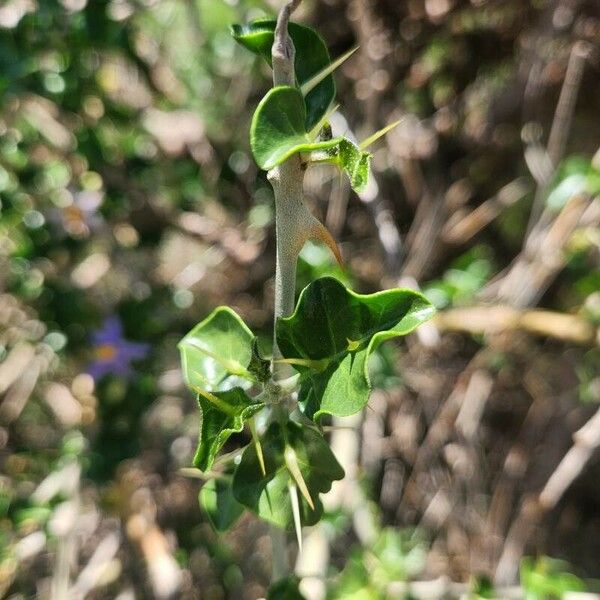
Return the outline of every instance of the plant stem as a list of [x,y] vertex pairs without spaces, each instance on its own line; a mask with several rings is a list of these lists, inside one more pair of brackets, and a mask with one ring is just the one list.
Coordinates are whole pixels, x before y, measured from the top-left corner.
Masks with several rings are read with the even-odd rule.
[[[295,155],[268,173],[268,177],[273,187],[275,199],[276,223],[276,261],[274,325],[278,318],[290,315],[294,310],[296,268],[297,258],[303,244],[299,244],[298,230],[305,225],[307,211],[303,203],[302,193],[304,172],[299,155]],[[285,85],[295,86],[294,64],[295,50],[288,32],[289,17],[300,1],[292,0],[281,9],[277,22],[272,50],[273,80],[274,86]],[[270,526],[270,535],[272,544],[273,582],[290,574],[290,567],[288,562],[286,532],[274,526]],[[289,366],[273,363],[274,378]],[[273,359],[282,358],[274,334]]]
[[[307,233],[315,228],[315,220],[306,207],[303,201],[303,188],[304,170],[300,156],[296,154],[281,164],[269,171],[268,176],[274,191],[276,219],[276,266],[274,323],[280,317],[289,316],[294,310],[295,292],[296,266],[298,255],[307,237]],[[291,0],[279,11],[272,49],[273,81],[274,87],[283,85],[296,86],[294,67],[295,49],[288,32],[289,15],[300,5],[300,0]],[[282,358],[274,339],[273,359]],[[286,370],[285,366],[273,364],[274,368],[279,371]]]
[[274,525],[269,525],[269,531],[272,547],[272,581],[275,582],[290,575],[290,570],[287,553],[287,536],[285,531]]

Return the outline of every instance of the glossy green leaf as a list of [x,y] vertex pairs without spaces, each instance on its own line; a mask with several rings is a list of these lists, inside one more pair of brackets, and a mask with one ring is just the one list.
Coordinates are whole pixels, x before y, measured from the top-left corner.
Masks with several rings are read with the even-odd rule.
[[267,600],[305,600],[305,597],[301,593],[299,589],[299,580],[296,576],[291,576],[277,581],[270,586],[267,596]]
[[387,339],[408,334],[434,314],[434,308],[424,296],[409,289],[393,289],[369,295],[357,294],[346,288],[336,279],[327,277],[316,280],[303,290],[294,313],[289,317],[277,320],[276,331],[278,345],[285,359],[299,359],[326,362],[325,367],[315,368],[299,365],[294,366],[304,376],[299,396],[307,415],[315,419],[326,413],[341,416],[346,416],[361,410],[368,401],[370,386],[368,367],[369,358],[378,345]]
[[260,168],[268,170],[278,165],[294,154],[301,152],[308,152],[335,147],[339,143],[339,139],[315,142],[310,139],[305,128],[305,107],[301,92],[296,88],[285,86],[280,86],[270,90],[259,104],[253,116],[251,127],[250,138],[252,152],[255,159]]
[[238,315],[228,307],[218,307],[209,316],[190,331],[180,342],[178,346],[180,351],[184,380],[191,389],[221,390],[240,384],[241,379],[253,380],[247,368],[251,359],[253,334]]
[[198,447],[193,462],[194,466],[204,471],[210,469],[218,453],[230,436],[243,430],[245,421],[261,410],[265,404],[254,402],[241,388],[237,387],[230,390],[211,393],[207,392],[199,393],[198,398],[202,416]]
[[199,503],[201,507],[214,529],[219,532],[227,531],[238,519],[244,511],[244,507],[235,500],[232,491],[231,478],[216,478],[210,480],[204,484],[199,493]]
[[300,514],[303,525],[313,525],[320,519],[323,508],[318,494],[328,492],[333,481],[343,478],[344,472],[321,434],[312,428],[290,422],[283,426],[278,423],[272,423],[261,439],[266,475],[262,474],[259,459],[253,446],[247,447],[235,472],[233,482],[233,492],[236,499],[256,513],[262,518],[286,529],[294,524],[288,486],[292,478],[286,465],[285,456],[286,444],[294,450],[299,467],[315,507],[313,511],[303,496],[299,495]]
[[[295,67],[297,83],[300,87],[307,82],[331,63],[328,50],[324,42],[317,32],[310,28],[290,21],[288,29],[296,50],[295,57]],[[276,21],[261,19],[246,25],[232,25],[232,36],[242,45],[251,51],[261,56],[271,65],[271,48],[273,43]],[[304,127],[305,132],[312,129],[325,113],[335,97],[335,84],[332,76],[328,75],[305,96],[306,109]]]
[[313,141],[304,128],[304,106],[301,93],[295,88],[287,86],[280,86],[269,91],[259,104],[253,116],[250,138],[253,155],[260,168],[268,170],[280,164],[296,153],[307,153],[319,151],[327,151],[326,161],[337,165],[348,174],[352,188],[359,192],[367,185],[371,154],[361,150],[350,141],[344,138],[337,138]]

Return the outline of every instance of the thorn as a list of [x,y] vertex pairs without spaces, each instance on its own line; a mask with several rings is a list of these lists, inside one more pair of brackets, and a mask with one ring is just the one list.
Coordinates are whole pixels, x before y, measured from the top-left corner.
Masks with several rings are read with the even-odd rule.
[[301,86],[301,91],[304,97],[324,79],[329,75],[349,58],[358,50],[359,46],[354,47],[336,59],[312,77]]
[[295,529],[298,545],[299,552],[302,552],[302,535],[300,513],[300,509],[299,505],[296,485],[289,481],[288,486]]
[[248,419],[249,428],[251,433],[257,456],[259,463],[261,469],[262,475],[266,477],[266,471],[263,452],[259,437],[257,433],[254,418]]
[[360,143],[359,148],[360,150],[364,151],[366,148],[385,135],[391,130],[393,129],[404,120],[401,118],[376,132]]
[[327,245],[334,255],[338,264],[342,268],[344,268],[344,264],[339,247],[337,243],[327,228],[319,221],[316,219],[312,230],[310,233],[310,237],[318,239]]
[[291,447],[287,446],[284,453],[284,459],[289,472],[292,476],[304,498],[314,512],[315,507],[302,474],[299,467],[295,451]]

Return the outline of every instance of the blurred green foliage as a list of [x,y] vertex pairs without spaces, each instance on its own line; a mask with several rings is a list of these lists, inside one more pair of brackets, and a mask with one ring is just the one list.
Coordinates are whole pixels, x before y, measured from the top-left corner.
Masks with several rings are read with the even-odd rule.
[[[270,77],[265,65],[237,45],[228,26],[271,15],[274,5],[263,0],[39,0],[35,2],[9,0],[0,6],[0,284],[3,318],[0,327],[0,362],[21,344],[31,344],[42,364],[39,382],[13,422],[2,413],[0,439],[0,593],[26,599],[47,588],[54,571],[58,539],[49,523],[69,494],[63,490],[44,501],[36,501],[35,489],[69,464],[82,468],[82,509],[98,517],[99,529],[81,544],[78,567],[84,567],[105,531],[122,530],[121,574],[94,593],[108,600],[131,588],[141,598],[150,596],[144,553],[127,536],[127,520],[146,492],[153,499],[147,510],[170,538],[178,564],[187,570],[183,599],[200,589],[215,598],[265,595],[269,573],[262,530],[246,519],[226,538],[216,538],[197,507],[198,483],[179,474],[191,461],[199,423],[194,399],[182,390],[176,347],[179,338],[218,304],[232,304],[265,342],[269,340],[274,252],[272,191],[252,162],[248,137],[251,116]],[[360,132],[366,119],[371,130],[388,123],[396,110],[421,120],[392,146],[373,149],[378,181],[405,242],[420,204],[406,197],[398,175],[406,160],[416,163],[435,198],[456,181],[469,183],[465,209],[475,208],[516,177],[532,178],[523,159],[524,119],[550,124],[572,41],[597,31],[597,2],[581,2],[582,12],[553,13],[549,2],[373,2],[375,41],[358,40],[362,19],[353,2],[305,1],[307,18],[318,27],[336,57],[360,41],[361,49],[337,77],[341,105],[352,128]],[[522,246],[533,196],[530,192],[470,241],[451,248],[424,270],[419,282],[438,307],[469,306],[485,286],[508,267]],[[390,529],[373,548],[347,554],[350,517],[340,511],[326,517],[341,573],[329,593],[334,597],[377,598],[388,581],[417,577],[427,545],[412,534]],[[320,276],[331,275],[364,292],[378,287],[388,268],[376,243],[377,228],[367,206],[351,195],[339,234],[348,264],[343,272],[321,245],[307,244],[299,267],[298,290]],[[597,151],[597,71],[588,65],[564,159],[541,199],[556,212],[578,194],[598,194],[598,168],[589,157]],[[600,323],[598,229],[580,228],[566,246],[567,265],[540,301],[542,308],[579,316],[596,326]],[[131,379],[112,375],[93,384],[84,373],[97,354],[90,337],[111,314],[121,317],[125,339],[152,344],[152,351]],[[600,402],[598,348],[567,348],[558,342],[543,339],[530,358],[547,351],[552,372],[573,363],[575,376],[560,401]],[[582,587],[563,564],[543,559],[523,562],[521,582],[533,599]],[[373,359],[372,383],[391,390],[398,386],[399,347],[389,344]],[[512,426],[484,423],[503,442],[518,439],[518,394],[504,393],[500,379],[497,402],[510,410]],[[533,108],[523,101],[524,75],[540,56],[544,81]],[[47,401],[51,383],[76,400],[78,419],[69,420]],[[432,381],[469,355],[464,341],[434,363]],[[576,548],[555,542],[552,549],[597,569],[594,547]],[[582,493],[567,504],[587,525],[596,519],[595,503]],[[23,560],[19,543],[31,533],[44,533],[44,550]],[[331,194],[316,195],[308,191],[318,213],[328,210]],[[426,400],[428,387],[416,390],[414,375],[402,392]],[[504,359],[496,371],[513,383],[527,370],[506,370]],[[425,381],[430,358],[418,353],[416,370]],[[473,584],[473,592],[484,598],[491,592],[484,579]],[[3,390],[0,407],[22,391]],[[431,16],[426,8],[447,5],[447,13]],[[375,491],[379,472],[367,473]],[[428,419],[438,407],[425,405]],[[441,469],[434,460],[436,487]],[[556,441],[543,429],[538,437]],[[561,540],[559,528],[546,532]],[[569,403],[568,424],[576,408]]]
[[587,590],[584,582],[575,575],[568,571],[569,566],[565,562],[545,557],[541,557],[537,559],[528,558],[522,559],[520,572],[521,584],[525,592],[525,600],[539,600],[560,599],[568,592],[579,592]]

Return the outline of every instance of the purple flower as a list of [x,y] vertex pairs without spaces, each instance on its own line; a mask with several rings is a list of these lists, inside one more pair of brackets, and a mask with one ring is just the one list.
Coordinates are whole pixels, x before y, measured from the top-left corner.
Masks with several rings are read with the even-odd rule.
[[150,344],[131,342],[123,338],[123,332],[120,320],[117,316],[110,316],[105,321],[101,329],[94,332],[91,337],[92,344],[94,348],[95,359],[88,365],[87,371],[96,382],[109,373],[124,377],[130,377],[133,373],[131,361],[145,358],[149,354]]

